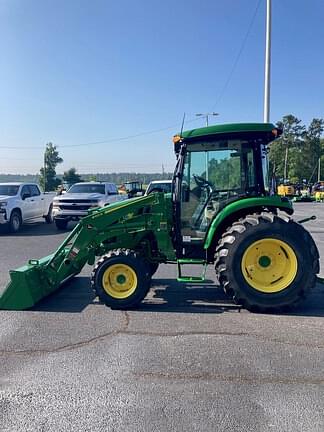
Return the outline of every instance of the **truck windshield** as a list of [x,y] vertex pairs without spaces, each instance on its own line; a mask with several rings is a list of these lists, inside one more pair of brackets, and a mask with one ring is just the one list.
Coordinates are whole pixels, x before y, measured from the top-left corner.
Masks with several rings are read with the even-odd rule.
[[77,185],[73,185],[68,191],[70,193],[96,193],[104,195],[105,193],[105,185],[103,184],[75,184]]
[[171,191],[172,183],[170,182],[158,182],[154,183],[150,183],[146,192],[146,194],[148,194],[153,191],[160,191],[166,193],[170,193]]
[[9,196],[13,196],[17,195],[19,188],[19,186],[17,185],[0,185],[0,195]]

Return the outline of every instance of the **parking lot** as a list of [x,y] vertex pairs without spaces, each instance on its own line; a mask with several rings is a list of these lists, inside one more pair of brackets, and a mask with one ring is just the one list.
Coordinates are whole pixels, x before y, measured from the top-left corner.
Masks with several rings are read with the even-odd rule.
[[[95,299],[89,285],[90,267],[86,267],[72,282],[28,311],[0,311],[0,427],[2,431],[253,431],[324,431],[324,285],[319,283],[304,304],[289,313],[272,315],[255,314],[242,310],[230,302],[217,285],[212,266],[208,271],[208,281],[202,285],[176,283],[176,266],[161,265],[154,277],[149,295],[138,310],[124,312],[110,310]],[[67,234],[41,222],[25,225],[19,234],[0,233],[0,289],[7,284],[9,270],[25,264],[28,259],[46,256],[62,242]],[[317,244],[321,255],[321,276],[324,277],[324,203],[300,203],[295,205],[295,218],[299,220],[315,214],[318,220],[306,223]]]

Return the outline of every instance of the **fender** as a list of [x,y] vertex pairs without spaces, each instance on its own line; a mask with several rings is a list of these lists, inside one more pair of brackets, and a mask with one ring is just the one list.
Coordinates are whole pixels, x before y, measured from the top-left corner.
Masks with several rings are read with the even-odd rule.
[[224,209],[219,212],[212,222],[209,229],[205,239],[204,245],[204,249],[208,249],[210,246],[214,237],[215,233],[224,220],[234,213],[238,212],[244,209],[253,208],[254,211],[256,207],[262,208],[267,207],[278,208],[284,211],[289,214],[293,214],[293,205],[287,198],[278,196],[277,194],[272,196],[244,198],[243,198],[233,202],[227,205]]

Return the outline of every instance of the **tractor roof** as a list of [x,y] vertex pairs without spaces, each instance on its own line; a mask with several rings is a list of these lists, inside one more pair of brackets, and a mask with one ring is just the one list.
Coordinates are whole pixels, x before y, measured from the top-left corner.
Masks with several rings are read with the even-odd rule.
[[230,124],[220,124],[207,127],[193,129],[182,132],[179,136],[186,141],[197,138],[211,136],[228,134],[230,135],[244,133],[242,134],[248,133],[255,134],[263,133],[267,134],[272,132],[276,127],[271,123],[234,123]]
[[282,130],[276,127],[271,123],[234,123],[230,124],[220,124],[207,127],[199,128],[188,130],[174,136],[173,139],[175,153],[179,153],[181,146],[181,142],[190,143],[193,145],[206,141],[235,140],[240,139],[257,141],[261,144],[267,144],[274,140],[282,134]]

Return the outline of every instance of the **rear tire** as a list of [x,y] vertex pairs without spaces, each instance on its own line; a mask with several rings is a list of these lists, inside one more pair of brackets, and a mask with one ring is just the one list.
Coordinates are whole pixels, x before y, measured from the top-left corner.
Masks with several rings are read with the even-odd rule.
[[99,259],[93,270],[91,277],[91,285],[100,300],[113,309],[128,309],[137,306],[146,296],[150,288],[150,270],[145,259],[141,257],[134,251],[127,249],[119,249],[110,251]]
[[65,230],[67,229],[68,221],[63,219],[55,219],[55,224],[57,229],[60,230]]
[[20,230],[22,223],[22,218],[20,212],[16,210],[13,210],[10,217],[9,224],[9,231],[12,233],[16,233]]
[[220,240],[216,249],[215,268],[221,285],[226,293],[237,303],[252,311],[278,311],[289,306],[294,306],[306,296],[316,283],[316,275],[319,271],[319,256],[317,248],[311,236],[302,226],[286,216],[279,217],[272,213],[261,213],[247,216],[229,227]]

